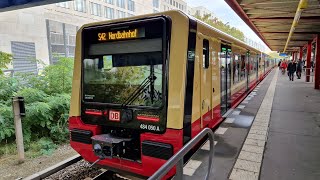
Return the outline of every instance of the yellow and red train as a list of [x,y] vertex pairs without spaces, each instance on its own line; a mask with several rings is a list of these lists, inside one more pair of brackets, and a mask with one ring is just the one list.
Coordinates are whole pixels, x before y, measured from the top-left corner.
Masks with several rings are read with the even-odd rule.
[[231,108],[237,105],[271,69],[276,62],[265,54],[222,32],[179,11],[169,11],[160,13],[84,25],[77,33],[74,72],[69,123],[71,146],[87,161],[94,162],[100,158],[99,165],[116,170],[129,172],[147,177],[151,175],[185,144],[200,132],[204,127],[215,128],[223,119],[223,115]]

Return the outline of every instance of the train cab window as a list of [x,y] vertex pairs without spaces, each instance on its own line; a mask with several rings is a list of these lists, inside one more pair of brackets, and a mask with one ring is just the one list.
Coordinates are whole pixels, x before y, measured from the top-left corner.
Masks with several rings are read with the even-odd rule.
[[[164,74],[166,70],[165,66],[166,58],[166,47],[163,45],[166,40],[165,22],[159,18],[135,24],[128,24],[128,26],[112,27],[101,27],[86,29],[83,32],[83,44],[84,48],[83,61],[83,75],[82,73],[83,82],[82,86],[83,90],[82,98],[85,103],[105,104],[109,106],[143,108],[149,108],[158,109],[163,107],[164,103],[164,85],[166,80]],[[91,38],[96,36],[97,39]]]
[[209,41],[205,39],[203,41],[203,68],[207,69],[209,66]]

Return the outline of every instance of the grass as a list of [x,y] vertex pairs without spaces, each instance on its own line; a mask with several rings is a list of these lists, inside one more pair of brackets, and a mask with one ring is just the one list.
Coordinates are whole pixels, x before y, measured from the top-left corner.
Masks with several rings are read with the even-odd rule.
[[0,143],[0,159],[3,156],[12,155],[17,154],[17,148],[15,143]]
[[[35,158],[44,155],[51,155],[53,152],[58,146],[59,145],[54,144],[51,139],[47,138],[41,138],[34,141],[24,144],[25,153],[25,157],[28,158]],[[11,142],[13,143],[0,143],[0,158],[7,156],[16,155],[17,153],[17,148],[15,142]]]

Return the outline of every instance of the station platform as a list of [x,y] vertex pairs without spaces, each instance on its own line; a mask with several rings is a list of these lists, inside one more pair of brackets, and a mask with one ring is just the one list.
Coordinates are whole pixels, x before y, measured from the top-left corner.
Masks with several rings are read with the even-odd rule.
[[[225,120],[215,132],[215,143],[213,163],[213,168],[211,172],[210,179],[217,180],[224,180],[228,179],[239,180],[299,180],[303,179],[308,180],[315,180],[320,178],[320,91],[313,88],[313,83],[307,83],[304,76],[300,79],[296,79],[291,82],[286,74],[282,75],[278,69],[274,69],[268,75],[227,117]],[[207,141],[192,157],[188,163],[184,166],[184,178],[188,180],[191,179],[202,179],[205,177],[208,167],[209,143]]]

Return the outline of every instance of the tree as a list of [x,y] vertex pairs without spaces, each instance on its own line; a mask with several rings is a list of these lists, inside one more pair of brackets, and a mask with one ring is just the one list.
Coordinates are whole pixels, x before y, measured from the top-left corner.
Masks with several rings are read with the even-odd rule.
[[215,17],[216,18],[212,18],[211,15],[212,14],[206,14],[202,16],[199,15],[199,13],[197,13],[193,16],[200,20],[228,34],[242,41],[244,41],[244,36],[243,32],[238,29],[234,27],[231,27],[228,23],[224,24],[222,21]]
[[12,60],[12,55],[7,53],[3,52],[0,51],[0,75],[3,74],[2,68],[3,69],[9,68],[7,66]]

